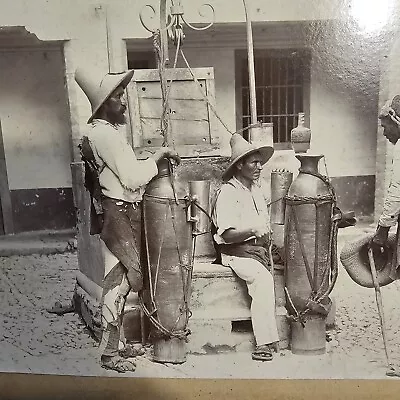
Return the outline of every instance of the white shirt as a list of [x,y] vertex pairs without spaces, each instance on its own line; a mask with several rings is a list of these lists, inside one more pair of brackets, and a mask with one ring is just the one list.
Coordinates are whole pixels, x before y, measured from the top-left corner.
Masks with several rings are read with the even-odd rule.
[[384,203],[383,211],[378,222],[380,226],[386,227],[390,227],[396,225],[398,217],[400,213],[400,140],[394,146],[392,165],[391,177],[389,186]]
[[150,158],[146,160],[137,160],[134,151],[128,142],[124,133],[108,122],[100,119],[95,119],[88,131],[87,135],[95,157],[101,171],[99,179],[103,194],[108,197],[129,202],[141,201],[147,184],[158,172],[156,162]]
[[[216,243],[221,244],[226,243],[222,237],[223,233],[230,228],[245,229],[252,226],[260,226],[263,222],[268,228],[270,225],[270,218],[267,205],[268,201],[265,194],[266,192],[262,186],[258,184],[253,184],[250,190],[234,177],[221,186],[212,214],[213,222],[217,228],[217,232],[214,236]],[[253,237],[246,240],[255,239]]]

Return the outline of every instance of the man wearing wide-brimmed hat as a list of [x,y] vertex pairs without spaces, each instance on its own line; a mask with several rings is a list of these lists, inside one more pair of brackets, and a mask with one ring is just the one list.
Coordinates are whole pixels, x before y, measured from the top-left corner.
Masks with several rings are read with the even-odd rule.
[[127,358],[137,355],[133,348],[120,352],[120,335],[123,312],[126,298],[130,290],[137,292],[142,288],[143,280],[140,262],[141,246],[141,204],[146,185],[158,172],[157,163],[164,158],[170,158],[179,164],[179,157],[175,151],[166,147],[162,148],[154,155],[146,160],[138,160],[123,131],[118,128],[126,123],[125,115],[126,107],[124,92],[133,75],[133,70],[121,73],[106,73],[93,68],[89,70],[78,69],[75,74],[75,79],[91,103],[91,114],[87,122],[91,125],[81,144],[83,158],[92,175],[90,181],[92,199],[96,197],[97,210],[102,216],[102,222],[98,232],[105,245],[118,261],[115,265],[106,266],[103,283],[102,312],[103,331],[101,345],[101,365],[105,368],[122,372],[135,370],[135,362]]
[[267,206],[267,201],[260,183],[260,177],[263,166],[273,154],[274,150],[269,146],[257,146],[248,142],[239,134],[234,134],[231,139],[231,157],[230,162],[223,175],[224,182],[217,195],[216,201],[212,211],[214,230],[213,236],[222,265],[228,266],[242,279],[246,281],[249,293],[252,298],[251,311],[253,330],[256,342],[256,348],[251,357],[256,360],[269,361],[273,358],[273,345],[279,340],[275,316],[275,300],[273,279],[269,269],[268,247],[270,243],[270,235],[269,214]]
[[[390,228],[395,226],[398,222],[400,213],[400,141],[400,95],[396,95],[392,100],[387,101],[380,111],[379,117],[383,130],[383,134],[389,142],[394,145],[390,183],[386,194],[382,213],[378,221],[378,226],[375,234],[372,240],[372,246],[379,247],[384,247],[387,243]],[[397,244],[397,249],[394,249],[394,256],[392,268],[391,278],[396,279],[398,266],[400,261],[399,240],[399,227],[398,225]]]

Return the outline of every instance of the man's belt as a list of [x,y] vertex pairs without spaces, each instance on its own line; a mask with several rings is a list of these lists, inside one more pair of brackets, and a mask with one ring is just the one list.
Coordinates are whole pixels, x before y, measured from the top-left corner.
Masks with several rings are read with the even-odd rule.
[[131,207],[136,210],[138,208],[141,206],[142,202],[141,200],[130,202],[122,200],[110,198],[111,197],[104,196],[104,200],[109,201],[113,203],[117,206],[122,207],[126,209],[130,207]]

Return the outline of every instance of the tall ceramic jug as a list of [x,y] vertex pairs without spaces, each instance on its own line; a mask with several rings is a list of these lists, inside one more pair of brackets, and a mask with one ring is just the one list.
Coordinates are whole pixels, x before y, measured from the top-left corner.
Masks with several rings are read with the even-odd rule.
[[325,321],[330,305],[329,293],[333,284],[332,279],[332,266],[335,255],[334,251],[332,218],[335,202],[334,192],[327,178],[319,174],[318,165],[321,155],[303,155],[295,155],[301,164],[297,178],[293,181],[286,198],[285,227],[285,247],[286,251],[285,272],[285,279],[288,311],[293,318],[291,352],[298,354],[321,354],[325,352]]
[[151,336],[154,347],[153,359],[157,362],[168,363],[182,363],[186,361],[186,341],[188,333],[187,327],[189,316],[190,291],[193,261],[192,252],[192,226],[187,217],[188,204],[186,199],[180,199],[176,198],[171,181],[171,173],[167,159],[159,167],[159,173],[147,186],[143,201],[144,239],[145,257],[146,261],[145,286],[146,300],[145,311],[151,322]]

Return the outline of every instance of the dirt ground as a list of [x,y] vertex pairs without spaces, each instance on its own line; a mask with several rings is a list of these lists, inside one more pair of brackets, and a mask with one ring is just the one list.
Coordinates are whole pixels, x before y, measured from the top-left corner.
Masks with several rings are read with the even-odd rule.
[[[116,373],[104,370],[99,366],[97,345],[76,314],[67,314],[60,317],[46,312],[46,308],[58,301],[64,304],[70,302],[75,282],[75,272],[78,268],[76,252],[50,255],[33,255],[0,257],[0,297],[2,308],[0,323],[1,348],[0,353],[0,371],[15,372],[97,376],[122,376]],[[374,378],[385,379],[386,363],[375,298],[374,290],[360,287],[351,280],[341,265],[339,276],[333,295],[336,301],[336,329],[330,331],[331,341],[327,343],[327,353],[320,356],[297,356],[288,351],[281,351],[271,363],[252,362],[249,352],[237,352],[201,355],[189,355],[186,363],[179,365],[166,365],[153,363],[148,355],[137,359],[137,371],[123,376],[159,377],[240,378]],[[400,282],[396,281],[382,289],[390,354],[393,362],[400,366],[400,309],[398,300],[400,296]],[[349,228],[339,235],[339,251],[344,242],[364,233],[366,228]]]

